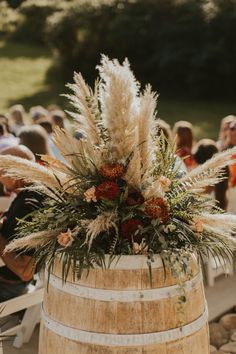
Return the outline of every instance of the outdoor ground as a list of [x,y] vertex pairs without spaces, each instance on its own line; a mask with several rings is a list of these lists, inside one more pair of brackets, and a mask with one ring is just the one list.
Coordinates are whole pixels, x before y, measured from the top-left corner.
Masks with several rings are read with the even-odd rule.
[[[5,42],[1,41],[0,46],[0,113],[7,111],[8,107],[14,104],[20,103],[24,105],[26,109],[34,105],[47,105],[51,103],[58,103],[65,107],[66,99],[59,95],[68,91],[62,78],[57,75],[48,75],[48,72],[52,65],[52,56],[49,50],[41,47],[18,43]],[[236,113],[236,102],[229,102],[217,100],[207,101],[176,99],[170,99],[160,93],[158,108],[158,116],[171,124],[179,120],[187,120],[194,123],[196,136],[197,139],[204,137],[217,138],[220,121],[225,115]]]

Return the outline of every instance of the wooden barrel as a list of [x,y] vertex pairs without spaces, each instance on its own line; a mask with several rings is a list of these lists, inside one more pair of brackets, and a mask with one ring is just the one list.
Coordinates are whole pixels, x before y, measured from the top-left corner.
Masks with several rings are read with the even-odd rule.
[[[159,257],[155,257],[155,261],[152,266],[152,288],[150,284],[149,273],[145,256],[122,256],[117,263],[113,262],[109,269],[104,270],[96,268],[90,271],[88,276],[84,274],[80,281],[74,281],[71,273],[66,283],[62,284],[61,273],[61,265],[57,264],[50,278],[49,289],[45,293],[42,311],[42,319],[40,333],[40,345],[39,354],[150,354],[209,354],[209,345],[207,315],[202,279],[196,259],[192,260],[192,277],[184,283],[186,298],[186,303],[178,304],[180,289],[175,279],[171,275],[169,271],[164,271],[162,262]],[[184,307],[181,315],[180,306]]]

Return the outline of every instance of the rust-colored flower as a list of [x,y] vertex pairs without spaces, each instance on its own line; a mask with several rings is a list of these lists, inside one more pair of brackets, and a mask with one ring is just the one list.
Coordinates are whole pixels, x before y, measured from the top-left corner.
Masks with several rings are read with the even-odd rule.
[[129,240],[129,242],[135,241],[135,242],[139,243],[143,240],[142,239],[141,231],[144,225],[143,224],[140,220],[136,219],[130,219],[122,223],[121,228],[121,236]]
[[155,219],[159,218],[164,223],[170,218],[168,205],[166,200],[162,198],[155,197],[150,199],[146,202],[145,208],[145,212],[150,218]]
[[60,233],[57,238],[57,241],[62,247],[66,247],[71,246],[72,242],[73,244],[73,240],[74,240],[70,229],[68,229],[67,232],[63,233]]
[[123,164],[119,163],[109,164],[109,163],[103,165],[100,170],[100,174],[104,177],[111,180],[114,179],[118,178],[123,176],[125,171],[125,168]]
[[137,190],[131,187],[128,192],[128,196],[126,200],[126,202],[129,206],[140,205],[144,203],[144,198],[141,193]]
[[97,200],[102,199],[113,200],[119,195],[120,191],[120,189],[116,182],[110,181],[105,181],[96,187],[96,191],[95,193]]

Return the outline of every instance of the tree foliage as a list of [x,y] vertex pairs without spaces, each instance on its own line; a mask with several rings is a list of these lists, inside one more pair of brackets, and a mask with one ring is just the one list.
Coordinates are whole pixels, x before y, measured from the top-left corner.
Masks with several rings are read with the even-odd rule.
[[[73,70],[77,70],[83,72],[92,84],[97,74],[91,70],[99,60],[101,53],[121,59],[128,57],[138,78],[142,82],[150,82],[156,90],[164,93],[189,95],[193,97],[234,97],[236,90],[236,69],[235,65],[236,57],[236,47],[234,39],[234,34],[236,30],[236,0],[230,0],[104,0],[90,1],[72,0],[68,1],[40,0],[36,2],[26,0],[19,9],[20,13],[24,15],[23,25],[17,29],[17,35],[28,40],[31,36],[35,42],[47,42],[52,48],[55,55],[55,65],[60,67],[60,72],[66,72],[70,78]],[[27,31],[27,35],[22,32],[22,28]]]

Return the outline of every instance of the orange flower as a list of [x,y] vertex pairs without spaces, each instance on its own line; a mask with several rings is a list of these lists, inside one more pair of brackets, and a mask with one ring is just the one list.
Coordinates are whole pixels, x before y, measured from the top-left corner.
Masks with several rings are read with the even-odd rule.
[[124,173],[125,172],[125,168],[123,164],[117,163],[115,164],[106,164],[102,166],[100,170],[100,174],[104,177],[111,180],[117,178],[121,177]]
[[67,247],[71,246],[72,242],[73,244],[73,240],[74,240],[70,229],[68,229],[67,232],[64,233],[60,233],[57,238],[57,242],[63,247]]
[[196,220],[198,221],[195,221],[194,226],[194,230],[198,233],[202,232],[203,230],[203,224],[200,220]]
[[167,202],[165,199],[156,197],[154,197],[152,198],[146,202],[145,211],[147,215],[153,219],[155,219],[159,218],[164,223],[168,220],[170,216],[169,214],[169,210]]

